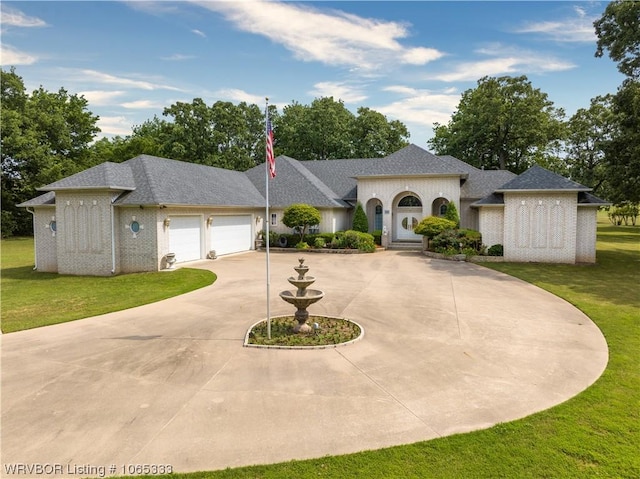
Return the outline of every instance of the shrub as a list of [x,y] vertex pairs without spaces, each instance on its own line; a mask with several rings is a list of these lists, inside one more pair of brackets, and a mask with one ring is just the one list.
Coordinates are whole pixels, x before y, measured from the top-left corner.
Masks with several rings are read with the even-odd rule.
[[295,247],[297,248],[295,249],[308,249],[311,247],[307,244],[309,243],[304,242],[300,241],[302,242],[298,242]]
[[487,254],[490,256],[503,256],[503,245],[501,244],[497,244],[493,245],[488,249]]
[[368,231],[368,219],[364,210],[360,202],[358,202],[354,213],[352,229],[356,231],[367,233]]
[[373,235],[375,244],[380,245],[381,245],[382,230],[376,230],[371,234]]
[[446,230],[450,230],[455,228],[456,224],[452,221],[442,218],[433,216],[429,216],[422,219],[414,229],[414,233],[426,236],[427,238],[431,239]]
[[326,242],[325,239],[319,236],[317,236],[314,240],[314,247],[319,248],[323,248],[326,246]]
[[449,202],[446,207],[444,218],[449,220],[455,223],[455,228],[459,228],[460,224],[459,213],[458,215],[457,209],[454,202]]
[[472,249],[476,255],[480,250],[481,246],[481,234],[475,230],[463,229],[450,229],[452,230],[447,230],[434,237],[431,242],[431,246],[436,252],[439,249],[454,249],[459,253],[465,249]]
[[370,252],[376,251],[373,235],[353,230],[348,230],[348,231],[336,233],[330,244],[332,249],[357,249],[361,251]]
[[624,223],[625,226],[631,225],[635,226],[640,212],[640,205],[627,202],[619,205],[617,205],[610,209],[608,213],[608,217],[612,224],[618,226],[622,225]]

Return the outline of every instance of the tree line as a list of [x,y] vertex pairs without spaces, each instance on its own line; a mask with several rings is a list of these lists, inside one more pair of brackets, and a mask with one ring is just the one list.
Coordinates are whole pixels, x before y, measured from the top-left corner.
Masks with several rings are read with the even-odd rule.
[[[427,143],[436,154],[452,155],[477,167],[488,169],[508,169],[518,174],[534,164],[539,164],[593,188],[596,194],[616,204],[640,201],[640,2],[617,0],[608,4],[602,17],[593,24],[598,40],[595,56],[603,56],[606,51],[626,78],[616,93],[598,96],[568,119],[562,109],[555,107],[546,94],[533,86],[526,76],[483,77],[475,88],[465,91],[448,124],[434,126],[434,137]],[[62,88],[56,92],[48,92],[41,87],[29,94],[14,68],[1,71],[1,153],[2,235],[31,233],[31,216],[15,206],[37,195],[37,188],[105,161],[122,162],[141,153],[242,171],[264,162],[265,111],[255,104],[218,101],[209,106],[199,97],[190,103],[178,102],[164,109],[161,117],[156,116],[133,128],[130,136],[96,139],[100,129],[86,99]],[[276,155],[284,154],[299,160],[320,160],[383,157],[407,145],[410,134],[405,125],[369,108],[359,107],[355,115],[339,100],[323,96],[306,105],[294,101],[279,112],[275,105],[268,108],[275,136],[274,149]]]

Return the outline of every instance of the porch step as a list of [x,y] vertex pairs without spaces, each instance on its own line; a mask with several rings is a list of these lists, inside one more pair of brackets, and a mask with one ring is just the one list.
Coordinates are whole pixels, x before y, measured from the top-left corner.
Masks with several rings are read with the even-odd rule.
[[387,249],[398,250],[418,251],[422,251],[422,243],[412,242],[391,242],[387,247]]

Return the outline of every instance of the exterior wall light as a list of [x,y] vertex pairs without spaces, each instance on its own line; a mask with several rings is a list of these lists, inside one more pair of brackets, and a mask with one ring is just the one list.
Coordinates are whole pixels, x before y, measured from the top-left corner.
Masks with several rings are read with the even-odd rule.
[[165,228],[169,228],[171,220],[169,217],[166,217],[163,222],[163,224]]
[[209,216],[207,219],[207,223],[206,221],[207,227],[210,227],[212,225],[214,218],[213,216]]

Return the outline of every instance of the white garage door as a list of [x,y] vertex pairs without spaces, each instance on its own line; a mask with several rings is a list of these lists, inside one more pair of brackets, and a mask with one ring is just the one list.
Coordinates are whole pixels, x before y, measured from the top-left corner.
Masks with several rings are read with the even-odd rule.
[[176,254],[176,262],[183,262],[201,259],[201,216],[171,216],[169,240],[170,247],[170,251]]
[[216,251],[216,255],[221,255],[251,250],[252,245],[251,222],[251,215],[241,215],[239,216],[215,216],[211,225],[211,249]]

